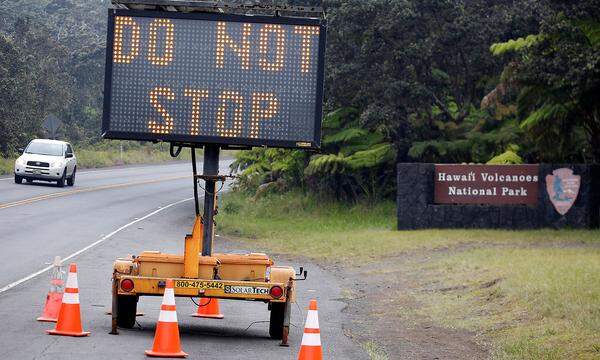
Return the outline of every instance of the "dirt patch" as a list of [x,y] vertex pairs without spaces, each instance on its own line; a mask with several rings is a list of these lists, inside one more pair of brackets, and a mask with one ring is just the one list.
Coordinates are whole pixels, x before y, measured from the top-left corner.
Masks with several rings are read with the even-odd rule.
[[[474,333],[462,330],[440,327],[422,316],[415,314],[421,305],[411,294],[415,291],[445,291],[443,287],[424,287],[419,278],[423,275],[414,263],[425,263],[432,259],[422,252],[411,252],[395,256],[386,256],[382,261],[365,265],[356,265],[339,263],[327,264],[315,264],[313,260],[301,257],[273,253],[269,254],[281,263],[292,261],[320,267],[335,274],[346,291],[342,299],[347,305],[343,312],[344,334],[366,348],[371,344],[377,344],[378,354],[385,353],[386,357],[372,357],[378,359],[382,358],[393,359],[485,359],[489,357],[489,348]],[[230,243],[236,243],[235,239],[220,237]],[[486,283],[481,286],[492,286]]]
[[[348,335],[361,343],[372,341],[378,343],[390,359],[483,359],[489,357],[489,351],[486,345],[473,333],[467,331],[440,327],[414,312],[421,306],[411,294],[416,289],[421,288],[423,284],[418,284],[419,271],[407,265],[407,256],[400,256],[395,258],[388,258],[383,262],[350,268],[331,267],[330,271],[336,271],[348,290],[348,297],[344,299],[348,305],[344,314],[348,320]],[[445,291],[442,287],[437,291]],[[412,253],[411,261],[415,260]]]

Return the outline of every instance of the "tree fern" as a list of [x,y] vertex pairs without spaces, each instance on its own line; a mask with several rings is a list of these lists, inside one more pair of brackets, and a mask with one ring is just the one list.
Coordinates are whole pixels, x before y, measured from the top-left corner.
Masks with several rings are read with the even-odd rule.
[[581,20],[574,23],[580,28],[587,38],[589,42],[592,47],[598,47],[600,44],[600,22],[593,20]]
[[391,144],[387,143],[377,145],[371,149],[357,152],[345,159],[348,166],[355,170],[367,168],[373,168],[392,163],[394,156],[394,152]]
[[486,163],[492,165],[515,164],[521,164],[525,161],[518,155],[519,146],[511,143],[503,153],[493,157]]
[[512,52],[518,52],[523,50],[534,45],[538,42],[543,39],[542,35],[529,35],[525,38],[521,37],[516,39],[512,39],[506,42],[500,43],[496,43],[491,45],[490,50],[495,56],[501,55]]
[[566,118],[569,114],[569,110],[567,106],[563,104],[557,103],[552,103],[548,104],[544,104],[543,106],[532,112],[522,121],[520,126],[524,129],[530,129],[537,126],[541,126],[555,120],[560,120]]
[[319,174],[324,175],[329,175],[343,173],[348,165],[348,159],[342,154],[324,154],[313,156],[310,161],[304,172],[307,176],[311,176]]
[[347,122],[355,120],[358,116],[358,110],[354,108],[350,107],[342,107],[326,115],[323,119],[322,125],[323,129],[339,129],[343,127]]
[[368,135],[369,132],[367,130],[359,128],[348,128],[334,133],[331,135],[325,136],[322,141],[323,145],[332,145],[340,143],[347,143],[359,139],[363,138]]

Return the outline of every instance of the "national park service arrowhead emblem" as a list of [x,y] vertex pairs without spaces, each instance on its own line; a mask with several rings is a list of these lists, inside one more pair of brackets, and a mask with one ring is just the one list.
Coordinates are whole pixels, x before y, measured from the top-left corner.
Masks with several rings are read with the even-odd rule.
[[566,168],[553,170],[553,175],[546,175],[546,186],[549,197],[557,212],[564,215],[571,209],[577,198],[581,182],[581,176],[573,174],[573,170]]

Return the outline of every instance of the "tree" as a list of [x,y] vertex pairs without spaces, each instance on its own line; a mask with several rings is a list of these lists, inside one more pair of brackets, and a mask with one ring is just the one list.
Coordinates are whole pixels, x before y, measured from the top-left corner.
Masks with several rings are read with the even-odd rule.
[[503,78],[493,94],[495,98],[516,102],[521,126],[534,139],[539,161],[560,162],[594,161],[600,163],[600,25],[597,7],[592,6],[591,2],[582,1],[572,6],[565,6],[565,2],[556,2],[553,14],[544,19],[539,33],[493,45],[490,50],[496,55],[508,57],[510,62],[505,69]]
[[[426,161],[428,157],[420,157],[425,141],[441,150],[444,144],[457,140],[456,135],[466,136],[466,129],[471,133],[478,127],[473,125],[473,118],[486,115],[478,109],[481,98],[495,86],[495,75],[502,67],[502,62],[487,51],[489,44],[537,29],[536,17],[545,9],[536,1],[483,1],[477,2],[449,1],[372,0],[368,1],[333,1],[329,3],[330,19],[327,99],[330,107],[353,105],[359,107],[361,123],[368,128],[378,129],[395,145],[397,161]],[[440,161],[468,161],[470,152],[462,148],[472,143],[463,137],[462,145],[455,143],[434,157]],[[492,148],[477,158],[486,160],[503,149],[507,144],[500,142],[497,148]],[[454,153],[454,148],[465,155]]]
[[70,105],[72,79],[69,74],[63,72],[66,55],[64,48],[57,44],[42,31],[36,29],[26,20],[18,19],[10,36],[0,34],[0,91],[2,95],[0,99],[0,151],[6,156],[13,152],[17,147],[26,145],[31,138],[41,134],[41,122],[48,113],[62,113]]
[[[73,1],[67,0],[38,1],[34,0],[0,2],[0,34],[11,43],[16,55],[12,57],[5,56],[4,60],[12,62],[6,66],[18,68],[24,63],[28,68],[24,75],[16,74],[14,85],[24,88],[8,90],[21,93],[17,99],[29,105],[22,108],[4,109],[15,113],[10,125],[19,127],[19,133],[12,131],[3,134],[2,151],[4,155],[23,145],[33,136],[41,135],[40,123],[46,114],[54,113],[66,124],[61,129],[61,135],[76,141],[100,138],[100,115],[102,111],[102,95],[104,64],[104,50],[106,35],[106,0],[95,1],[91,0]],[[33,84],[31,88],[27,87],[27,80]]]

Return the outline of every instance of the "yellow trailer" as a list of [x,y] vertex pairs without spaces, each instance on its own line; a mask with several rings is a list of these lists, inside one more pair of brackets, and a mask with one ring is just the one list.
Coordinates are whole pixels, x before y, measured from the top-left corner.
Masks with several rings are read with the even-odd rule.
[[[205,150],[204,175],[196,175],[195,149],[191,148],[194,177],[194,191],[197,214],[192,233],[186,236],[183,255],[162,253],[158,251],[145,251],[138,255],[118,259],[114,262],[113,277],[112,325],[111,334],[118,334],[117,327],[132,328],[135,324],[138,300],[142,296],[163,296],[167,278],[174,280],[176,297],[190,297],[260,301],[266,303],[270,312],[269,334],[274,339],[282,340],[281,344],[287,346],[290,320],[291,303],[295,302],[294,289],[298,274],[305,280],[307,273],[301,268],[299,273],[289,266],[275,266],[274,261],[264,253],[234,254],[212,253],[212,244],[214,237],[214,217],[216,213],[217,199],[216,182],[225,180],[225,176],[219,176],[217,168],[219,150],[207,146]],[[196,185],[199,178],[205,180],[204,216],[211,221],[206,221],[199,214],[198,196]],[[205,222],[213,226],[204,226]]]
[[156,251],[146,251],[137,256],[117,259],[114,264],[113,283],[113,327],[112,332],[116,333],[116,327],[131,328],[135,325],[137,305],[140,296],[162,296],[167,279],[173,279],[175,284],[175,297],[196,297],[230,299],[266,302],[271,313],[269,331],[271,338],[284,340],[283,344],[287,343],[290,304],[295,301],[294,293],[296,272],[293,268],[285,266],[274,266],[273,262],[266,254],[252,253],[244,255],[232,254],[214,254],[210,256],[201,256],[193,250],[193,243],[199,243],[198,233],[202,230],[201,218],[197,217],[193,235],[186,237],[186,251],[183,256],[163,253]]

